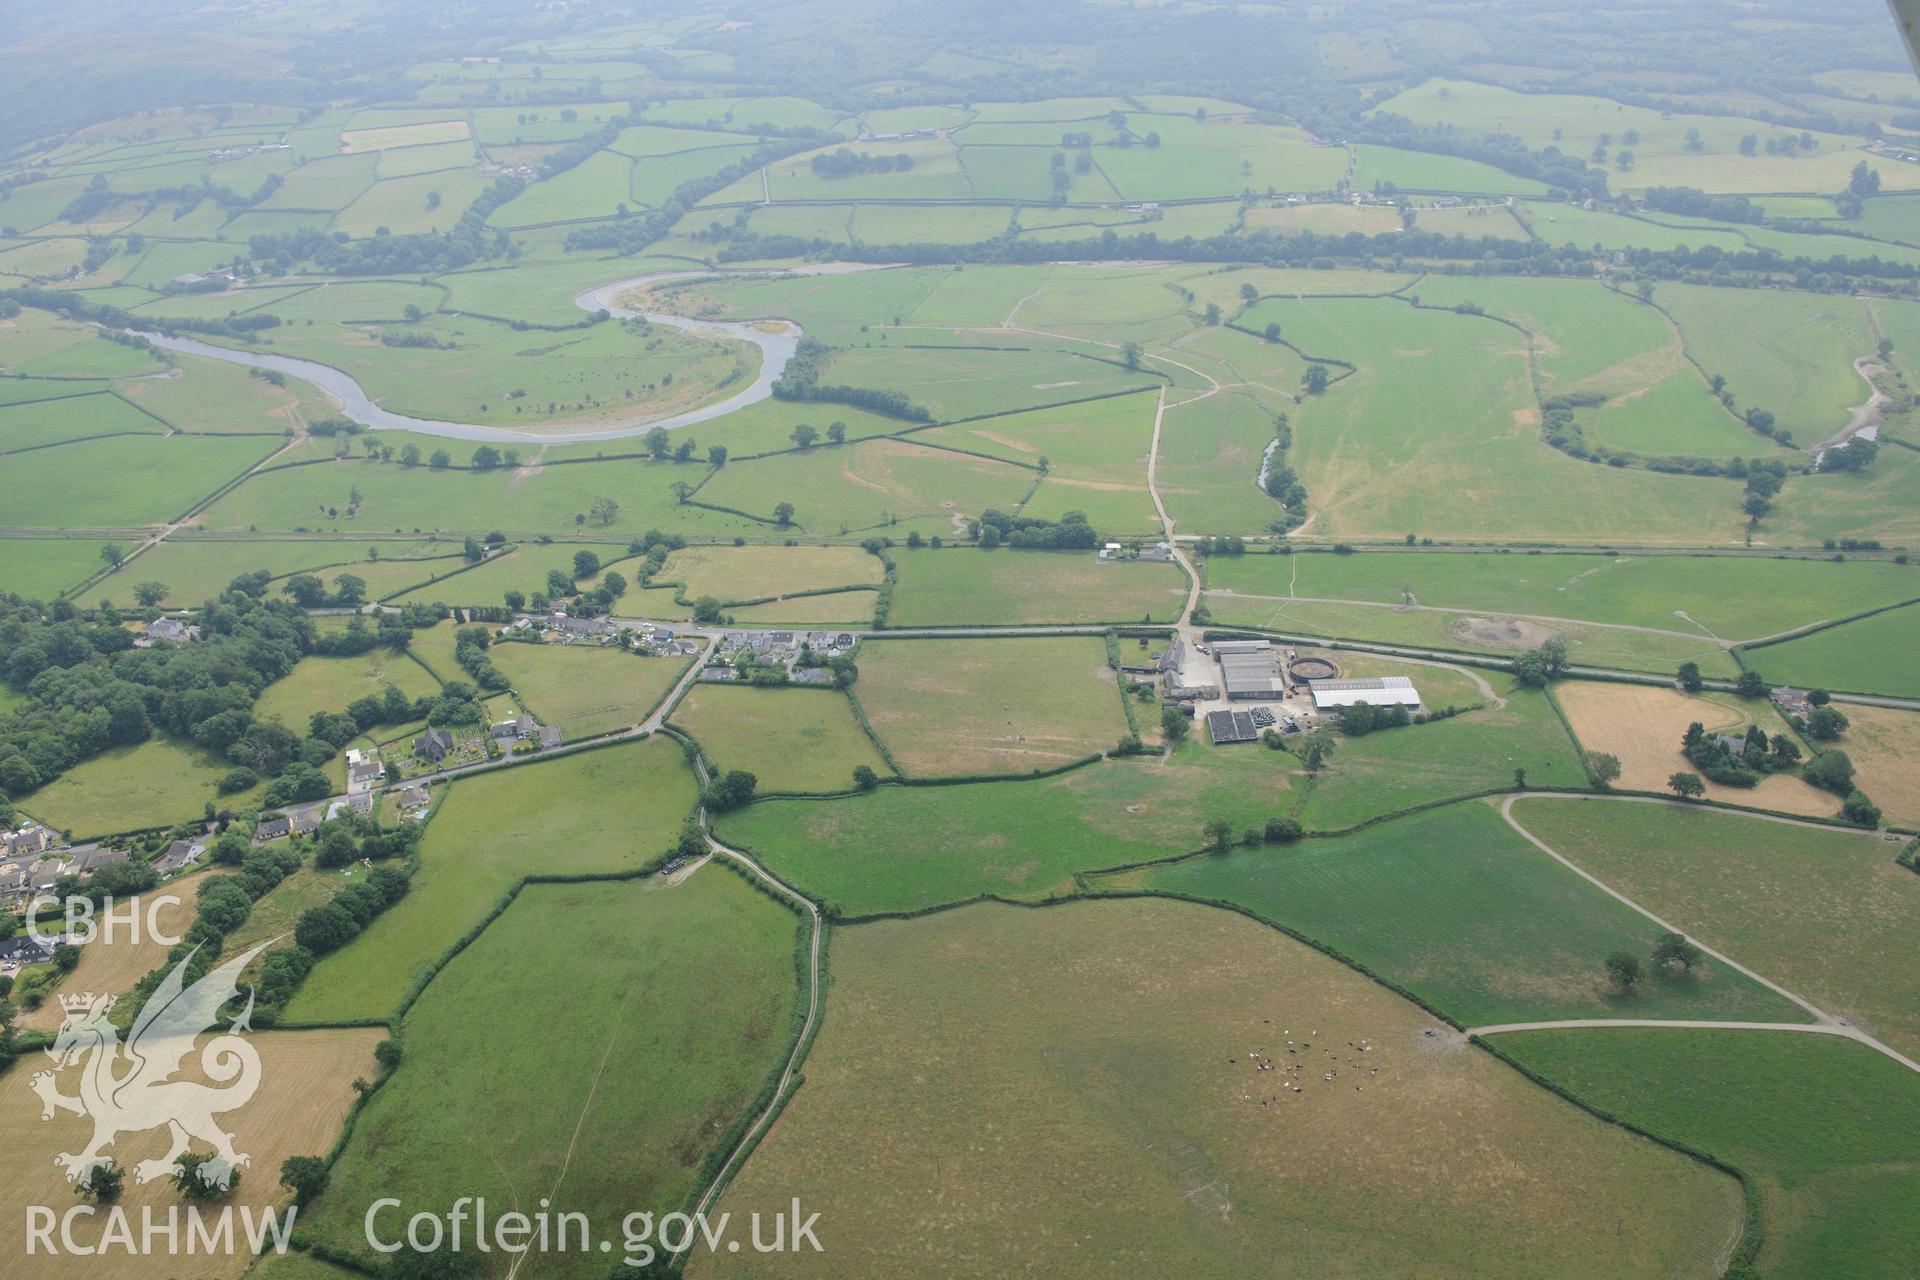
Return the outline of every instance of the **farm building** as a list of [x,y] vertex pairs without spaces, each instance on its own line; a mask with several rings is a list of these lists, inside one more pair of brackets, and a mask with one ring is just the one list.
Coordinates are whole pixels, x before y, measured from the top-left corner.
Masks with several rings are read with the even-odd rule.
[[1373,706],[1405,706],[1410,708],[1420,706],[1420,695],[1408,677],[1401,676],[1386,676],[1308,681],[1316,711],[1337,711],[1363,702]]
[[1222,684],[1227,698],[1232,701],[1277,699],[1284,694],[1284,683],[1280,677],[1276,653],[1269,642],[1255,640],[1231,640],[1217,642],[1214,647],[1222,672]]
[[1206,719],[1210,741],[1216,745],[1256,741],[1260,735],[1252,715],[1246,712],[1226,710],[1208,712]]

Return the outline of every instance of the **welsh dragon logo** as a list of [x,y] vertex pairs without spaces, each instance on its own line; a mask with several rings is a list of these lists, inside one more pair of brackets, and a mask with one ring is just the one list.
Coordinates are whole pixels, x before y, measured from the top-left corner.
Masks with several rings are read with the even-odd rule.
[[[66,1016],[53,1045],[46,1050],[56,1067],[36,1073],[28,1084],[42,1101],[44,1122],[61,1110],[93,1119],[93,1137],[83,1151],[54,1156],[69,1181],[88,1186],[95,1170],[111,1162],[102,1152],[122,1136],[166,1127],[172,1146],[163,1158],[138,1162],[133,1173],[138,1184],[173,1175],[178,1159],[195,1139],[212,1147],[215,1156],[200,1167],[200,1176],[211,1186],[230,1187],[234,1170],[251,1162],[214,1118],[250,1102],[261,1082],[261,1061],[255,1048],[246,1038],[254,999],[200,1050],[200,1071],[213,1085],[177,1078],[198,1037],[218,1023],[221,1009],[238,995],[237,979],[246,966],[271,940],[225,963],[188,988],[183,981],[192,953],[169,972],[133,1022],[124,1045],[108,1016],[117,998],[93,994],[60,997]],[[76,1065],[81,1069],[77,1097],[59,1092],[55,1076]]]

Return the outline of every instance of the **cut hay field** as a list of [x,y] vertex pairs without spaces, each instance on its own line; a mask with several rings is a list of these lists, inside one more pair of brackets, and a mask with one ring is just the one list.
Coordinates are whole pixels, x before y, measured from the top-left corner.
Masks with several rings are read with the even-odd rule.
[[[1438,800],[1513,786],[1516,770],[1524,770],[1529,784],[1581,789],[1587,782],[1574,745],[1542,692],[1514,687],[1505,676],[1493,675],[1494,689],[1508,701],[1505,707],[1490,706],[1449,719],[1341,739],[1329,763],[1301,785],[1292,815],[1313,830],[1343,830],[1375,817]],[[1418,688],[1431,682],[1421,667],[1394,663],[1390,669],[1409,675]],[[1342,654],[1343,668],[1354,665]]]
[[1747,650],[1747,663],[1765,672],[1769,679],[1801,686],[1920,698],[1920,668],[1911,660],[1920,642],[1920,606],[1906,606],[1781,643]]
[[768,599],[803,592],[879,583],[886,573],[884,564],[862,548],[838,546],[749,546],[741,547],[697,545],[673,551],[653,580],[656,586],[678,582],[688,600],[709,596],[725,602]]
[[494,666],[506,676],[523,704],[545,724],[559,726],[568,743],[638,726],[686,670],[689,663],[677,658],[637,655],[617,648],[588,645],[539,645],[524,643],[499,643],[488,649]]
[[1015,638],[983,640],[883,640],[866,642],[860,649],[861,678],[853,691],[875,731],[904,773],[913,776],[942,776],[1018,774],[1060,766],[1112,748],[1129,731],[1103,641],[1094,637]]
[[1250,595],[1402,604],[1411,592],[1418,604],[1553,619],[1571,619],[1708,634],[1729,640],[1752,639],[1920,596],[1920,570],[1886,561],[1789,559],[1666,555],[1491,554],[1426,551],[1384,551],[1353,554],[1301,553],[1290,556],[1213,557],[1206,562],[1207,585]]
[[[390,1219],[399,1231],[412,1207],[483,1195],[490,1205],[548,1203],[552,1213],[585,1213],[595,1237],[617,1239],[626,1214],[678,1210],[695,1191],[703,1160],[725,1137],[784,1055],[797,997],[795,917],[717,865],[667,890],[650,882],[532,886],[433,982],[403,1022],[408,1058],[360,1116],[323,1199],[302,1225],[316,1239],[372,1261],[362,1224],[375,1199],[397,1196],[409,1207]],[[610,1265],[601,1254],[541,1254],[540,1276],[599,1280]]]
[[1648,955],[1661,930],[1540,852],[1504,822],[1492,802],[1469,801],[1419,813],[1343,836],[1192,858],[1140,871],[1092,878],[1092,887],[1154,891],[1232,905],[1339,952],[1466,1026],[1537,1020],[1657,1017],[1798,1022],[1811,1020],[1797,1006],[1728,968],[1710,965],[1688,977],[1658,977],[1633,995],[1616,995],[1601,963],[1614,950]]
[[[256,1211],[284,1207],[289,1194],[277,1183],[277,1173],[286,1157],[325,1154],[336,1142],[355,1097],[353,1081],[377,1079],[380,1069],[371,1052],[384,1033],[377,1029],[328,1029],[309,1031],[266,1031],[250,1037],[263,1062],[260,1087],[248,1103],[219,1117],[239,1151],[253,1158],[229,1203]],[[0,1186],[15,1205],[45,1205],[60,1213],[78,1202],[52,1154],[82,1151],[93,1126],[87,1117],[61,1113],[43,1123],[39,1099],[25,1085],[30,1062],[21,1062],[0,1083],[0,1123],[12,1137],[0,1152]],[[36,1260],[32,1272],[52,1280],[141,1280],[154,1274],[155,1258],[112,1247],[96,1257],[58,1250],[60,1256]],[[183,1280],[238,1280],[253,1259],[247,1252],[186,1254],[183,1222],[180,1253],[167,1262],[167,1274]],[[177,1192],[163,1179],[136,1186],[130,1176],[120,1204],[138,1225],[142,1209],[150,1209],[162,1224],[181,1203]],[[111,1150],[123,1168],[164,1156],[170,1143],[164,1128],[124,1136]],[[28,1256],[25,1214],[12,1214],[0,1229],[0,1249],[15,1257]],[[101,1217],[74,1219],[75,1244],[91,1247],[100,1241],[107,1224]],[[76,1090],[78,1072],[70,1070],[55,1082],[69,1095]],[[195,1065],[198,1055],[189,1055],[183,1078],[206,1080]]]
[[1843,708],[1850,726],[1839,745],[1854,763],[1859,784],[1884,810],[1889,822],[1910,827],[1920,824],[1920,713],[1855,704]]
[[768,534],[776,505],[786,501],[795,507],[794,523],[803,531],[816,536],[833,536],[879,529],[899,538],[912,531],[950,536],[956,532],[956,517],[976,516],[989,506],[1012,512],[1036,479],[1033,471],[993,460],[974,458],[901,440],[876,439],[835,447],[820,447],[754,463],[729,463],[698,492],[698,501],[747,512],[770,522],[756,531]]
[[1749,1174],[1758,1193],[1763,1243],[1755,1272],[1782,1280],[1820,1280],[1837,1274],[1871,1280],[1896,1280],[1920,1270],[1920,1229],[1904,1208],[1920,1190],[1910,1157],[1920,1137],[1920,1090],[1911,1071],[1863,1046],[1833,1037],[1756,1032],[1643,1029],[1600,1029],[1517,1033],[1493,1039],[1498,1050],[1587,1102],[1662,1138],[1710,1153]]
[[318,712],[344,712],[351,703],[365,696],[380,696],[387,685],[396,686],[411,699],[438,693],[439,685],[431,673],[404,653],[377,647],[365,654],[351,657],[305,656],[289,675],[268,686],[255,705],[254,716],[260,720],[278,719],[296,734],[304,734],[311,716]]
[[20,808],[57,830],[70,831],[76,839],[146,827],[165,826],[200,817],[207,804],[239,809],[257,796],[257,790],[222,796],[216,790],[217,781],[234,767],[230,761],[191,744],[156,736],[138,745],[113,747],[77,765],[36,790],[15,798]]
[[937,550],[892,550],[898,574],[888,621],[890,626],[993,625],[1115,623],[1175,620],[1184,606],[1188,580],[1177,563],[1101,562],[1093,553],[1002,549],[986,553],[966,546]]
[[[1136,901],[1073,904],[1039,911],[984,905],[916,921],[864,924],[835,935],[835,991],[800,1094],[720,1203],[736,1215],[801,1198],[835,1233],[826,1253],[789,1255],[782,1269],[810,1277],[902,1269],[920,1274],[1232,1275],[1249,1266],[1276,1276],[1450,1274],[1713,1275],[1713,1253],[1737,1225],[1740,1201],[1734,1181],[1593,1119],[1474,1053],[1425,1041],[1432,1020],[1351,971],[1240,916],[1185,904]],[[1311,1045],[1296,1095],[1255,1065],[1255,1049],[1290,1064],[1286,1040]],[[697,1278],[760,1274],[735,1255],[701,1253],[691,1263]]]
[[[1554,693],[1585,752],[1613,754],[1622,764],[1616,787],[1665,793],[1669,776],[1678,771],[1696,771],[1680,749],[1688,724],[1699,722],[1710,732],[1740,733],[1757,721],[1769,737],[1785,732],[1811,754],[1765,701],[1743,701],[1729,695],[1690,696],[1671,687],[1568,681],[1557,686]],[[1754,789],[1705,782],[1707,798],[1722,803],[1824,818],[1837,816],[1841,798],[1809,784],[1795,773],[1765,774]]]
[[720,817],[717,828],[720,838],[750,849],[782,878],[851,916],[926,909],[986,895],[1034,901],[1072,892],[1074,873],[1183,854],[1204,844],[1203,824],[1215,818],[1229,821],[1236,831],[1282,813],[1290,798],[1287,759],[1270,752],[1220,752],[1190,741],[1165,762],[1140,758],[1103,761],[1047,779],[926,787],[883,787],[865,795],[829,800],[769,800]]
[[523,877],[545,874],[617,874],[635,870],[662,854],[696,801],[692,776],[674,743],[650,739],[490,772],[453,783],[428,826],[411,892],[345,948],[323,959],[287,1007],[286,1022],[386,1018],[417,983]]
[[1513,814],[1527,829],[1584,870],[1696,938],[1912,1056],[1920,1046],[1920,982],[1905,966],[1885,964],[1885,957],[1910,950],[1920,933],[1920,878],[1894,862],[1898,843],[1854,831],[1800,827],[1724,811],[1622,800],[1594,801],[1530,799],[1516,803]]
[[852,771],[863,765],[885,778],[892,772],[859,725],[845,695],[836,690],[803,688],[771,689],[694,684],[675,709],[670,722],[698,740],[712,767],[722,772],[741,769],[756,775],[759,793],[848,791],[853,785]]
[[1409,532],[1447,540],[1545,538],[1569,544],[1632,538],[1642,543],[1718,544],[1732,535],[1738,489],[1732,481],[1592,466],[1553,449],[1541,439],[1521,334],[1489,318],[1413,308],[1396,299],[1268,299],[1251,308],[1239,323],[1258,332],[1272,321],[1302,350],[1354,363],[1358,370],[1293,412],[1295,443],[1289,458],[1310,494],[1319,537],[1399,537]]
[[[99,938],[82,946],[79,964],[53,991],[54,996],[90,992],[126,995],[140,980],[166,962],[171,949],[147,930],[149,922],[156,922],[160,932],[173,937],[184,937],[197,916],[196,892],[203,876],[193,875],[173,880],[163,887],[131,899],[141,924],[137,939],[125,927],[119,927],[110,942]],[[65,1017],[58,999],[49,998],[39,1009],[20,1013],[16,1025],[23,1030],[57,1031]],[[229,940],[225,954],[238,954],[245,947],[235,948]],[[128,906],[117,903],[122,926]]]

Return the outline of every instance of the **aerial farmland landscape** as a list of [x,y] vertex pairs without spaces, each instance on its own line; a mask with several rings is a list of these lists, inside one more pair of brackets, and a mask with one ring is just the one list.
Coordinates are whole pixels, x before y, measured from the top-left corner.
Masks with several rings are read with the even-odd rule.
[[100,1280],[603,1280],[619,1277],[1914,1280],[1920,1268],[1920,375],[1920,85],[1903,1],[1240,0],[397,0],[93,1],[0,13],[0,1277]]

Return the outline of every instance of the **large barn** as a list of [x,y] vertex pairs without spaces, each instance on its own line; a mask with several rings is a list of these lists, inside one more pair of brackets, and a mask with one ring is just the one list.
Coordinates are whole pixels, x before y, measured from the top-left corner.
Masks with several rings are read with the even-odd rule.
[[1362,702],[1375,706],[1394,706],[1419,707],[1421,697],[1409,678],[1402,676],[1347,678],[1309,681],[1309,686],[1316,711],[1338,711]]
[[1270,700],[1284,696],[1285,686],[1279,672],[1277,654],[1270,643],[1262,640],[1226,640],[1214,643],[1214,651],[1222,670],[1222,685],[1226,698],[1231,701]]

